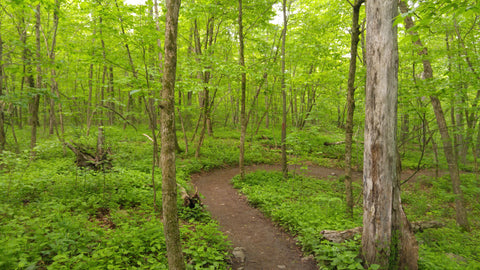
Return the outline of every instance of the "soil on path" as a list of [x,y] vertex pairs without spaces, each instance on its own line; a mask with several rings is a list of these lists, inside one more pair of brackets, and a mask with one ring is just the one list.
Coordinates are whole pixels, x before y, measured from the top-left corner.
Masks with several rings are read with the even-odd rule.
[[[296,269],[303,270],[318,269],[312,257],[302,258],[302,253],[294,238],[273,223],[258,210],[250,206],[245,197],[241,195],[232,187],[230,180],[239,173],[239,168],[228,168],[192,176],[193,183],[204,197],[203,202],[213,217],[219,222],[220,228],[228,237],[235,247],[243,247],[245,251],[245,257],[244,270],[251,270]],[[342,170],[317,167],[313,167],[308,169],[308,174],[312,176],[322,178],[343,173]],[[264,170],[280,170],[280,166],[272,165],[247,166],[247,171]],[[233,269],[239,269],[242,265],[238,261],[234,261]],[[297,168],[289,167],[291,172]]]

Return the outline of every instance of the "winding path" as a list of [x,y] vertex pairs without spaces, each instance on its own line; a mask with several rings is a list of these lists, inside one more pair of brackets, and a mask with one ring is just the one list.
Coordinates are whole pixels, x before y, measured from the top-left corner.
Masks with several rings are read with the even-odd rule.
[[[241,195],[232,187],[230,180],[239,173],[239,168],[228,168],[192,176],[192,181],[204,197],[203,202],[213,217],[219,222],[220,228],[228,237],[235,247],[243,247],[246,259],[243,266],[239,261],[234,261],[233,269],[257,270],[292,269],[305,270],[318,269],[312,257],[302,258],[302,251],[296,246],[294,238],[275,225],[258,210],[250,206],[245,197]],[[315,177],[324,178],[330,175],[338,175],[344,172],[339,169],[333,169],[318,167],[313,167],[308,169],[308,174]],[[280,166],[272,165],[247,166],[247,171],[264,170],[280,170]],[[294,167],[290,167],[290,171],[296,170]]]
[[[192,182],[204,197],[203,202],[213,217],[219,222],[220,228],[228,237],[235,247],[243,247],[245,260],[242,264],[237,260],[233,259],[233,270],[269,270],[282,269],[305,270],[318,269],[312,257],[302,258],[302,253],[294,238],[273,223],[258,210],[249,205],[246,198],[237,192],[229,181],[239,173],[239,169],[234,167],[198,174],[192,176]],[[313,177],[326,179],[330,176],[339,176],[344,174],[343,169],[308,166],[306,174]],[[246,167],[247,172],[261,170],[280,171],[281,167],[277,165],[257,165]],[[411,180],[416,179],[418,175],[429,175],[434,177],[435,173],[430,170],[423,170]],[[414,173],[410,169],[402,172],[401,179],[405,180]],[[362,176],[361,172],[354,172],[352,178],[357,181],[361,181]],[[289,172],[300,171],[300,166],[289,166]]]

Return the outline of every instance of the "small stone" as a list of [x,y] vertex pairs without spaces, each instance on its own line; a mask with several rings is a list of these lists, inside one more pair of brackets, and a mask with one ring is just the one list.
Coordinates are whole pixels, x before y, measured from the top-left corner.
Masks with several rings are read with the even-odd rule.
[[278,269],[286,269],[286,266],[284,265],[277,265]]
[[241,247],[235,247],[233,250],[233,255],[240,263],[244,263],[245,261],[246,256],[245,251],[246,251],[245,248]]
[[446,253],[446,256],[459,262],[467,262],[467,260],[463,257],[459,255],[452,253]]
[[309,261],[313,261],[314,260],[314,256],[313,255],[309,255],[309,256],[304,257],[301,259],[302,263],[305,263]]

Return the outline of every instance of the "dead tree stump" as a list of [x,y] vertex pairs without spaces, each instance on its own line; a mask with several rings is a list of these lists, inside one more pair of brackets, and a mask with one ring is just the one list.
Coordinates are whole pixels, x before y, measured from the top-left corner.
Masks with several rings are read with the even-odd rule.
[[96,150],[95,148],[71,141],[71,143],[64,143],[76,156],[75,164],[79,167],[92,169],[96,171],[105,170],[112,168],[112,164],[111,151],[109,148],[105,149],[104,146],[104,138],[103,131],[102,127],[99,127],[98,134]]

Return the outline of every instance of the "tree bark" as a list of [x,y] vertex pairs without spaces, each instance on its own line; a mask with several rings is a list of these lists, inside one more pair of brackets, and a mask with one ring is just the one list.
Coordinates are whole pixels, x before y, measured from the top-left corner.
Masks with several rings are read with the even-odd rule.
[[[99,29],[100,37],[100,41],[102,49],[103,68],[102,77],[102,81],[100,97],[100,107],[105,107],[104,101],[105,99],[105,90],[107,90],[107,96],[108,94],[111,86],[109,78],[107,83],[106,81],[108,76],[110,75],[108,71],[106,53],[105,42],[103,36],[103,19],[100,15],[99,17],[99,22],[100,26]],[[100,113],[101,114],[100,118],[99,125],[102,126],[104,125],[103,121],[104,119],[104,115],[102,110]],[[109,112],[107,112],[107,115],[111,120],[110,115],[112,114],[109,110]],[[106,103],[109,105],[109,102]]]
[[397,169],[397,161],[398,157],[396,145],[397,118],[398,62],[397,28],[392,24],[397,14],[397,0],[368,0],[366,4],[367,24],[367,71],[366,94],[365,128],[364,173],[363,180],[364,188],[362,254],[367,267],[373,264],[379,264],[381,269],[417,269],[418,247],[409,223],[401,207],[399,177]]
[[[42,81],[41,58],[40,35],[41,16],[40,11],[40,3],[36,7],[36,21],[35,26],[36,48],[37,63],[36,68],[37,76],[36,80],[35,87],[39,92],[42,87]],[[31,141],[30,145],[32,150],[33,157],[35,154],[34,149],[36,145],[37,135],[37,127],[39,124],[39,120],[38,113],[39,109],[40,95],[37,93],[33,95],[33,99],[31,105]],[[34,87],[33,79],[30,74],[27,78],[29,82],[30,87]]]
[[[107,107],[112,110],[115,110],[115,102],[111,101],[115,98],[114,86],[114,82],[113,67],[111,66],[110,65],[108,75],[109,73],[108,82],[107,94],[108,96]],[[113,125],[115,121],[115,115],[112,111],[108,111],[107,113],[109,121],[109,125]]]
[[0,153],[5,149],[6,139],[6,137],[4,125],[5,118],[4,113],[6,105],[2,100],[2,96],[4,95],[3,90],[3,81],[4,77],[3,70],[3,42],[1,34],[2,24],[2,16],[0,12]]
[[448,130],[445,118],[442,107],[440,101],[436,96],[432,95],[430,98],[435,114],[444,149],[444,151],[447,161],[453,189],[455,195],[456,217],[456,222],[465,230],[469,232],[470,228],[464,203],[463,193],[460,186],[460,178],[457,158],[456,157],[450,136]]
[[286,50],[285,46],[287,30],[286,4],[286,0],[283,0],[282,4],[283,10],[283,30],[281,54],[282,55],[281,70],[282,73],[281,78],[282,100],[282,115],[281,138],[281,158],[282,172],[284,177],[287,178],[288,174],[287,158],[286,151],[286,135],[287,113],[287,103],[285,77],[285,50]]
[[[94,111],[92,109],[92,103],[93,87],[93,83],[94,77],[93,79],[94,68],[93,59],[89,66],[88,85],[88,98],[87,102],[86,123],[86,130],[87,135],[88,137],[91,126],[91,122],[93,118]],[[95,34],[96,36],[95,20],[93,20],[92,44],[92,47],[96,46],[95,45]],[[95,56],[95,49],[92,49],[92,60]]]
[[174,96],[176,72],[177,52],[177,35],[180,0],[166,0],[165,48],[165,56],[163,82],[162,100],[163,104],[161,112],[161,136],[162,142],[161,153],[162,185],[162,203],[164,231],[166,242],[169,269],[181,270],[185,268],[180,239],[177,206],[177,187],[176,183],[175,152],[175,148],[174,109],[175,105]]
[[[431,95],[430,98],[441,136],[444,149],[445,156],[447,160],[450,175],[454,194],[455,194],[456,216],[456,220],[459,226],[460,226],[465,230],[469,231],[470,227],[468,222],[467,213],[464,204],[463,192],[460,187],[460,180],[457,157],[454,152],[451,137],[448,131],[444,113],[439,99],[436,95]],[[422,61],[424,70],[422,75],[426,79],[433,79],[433,72],[430,61],[426,58]],[[415,44],[421,49],[418,53],[420,56],[424,56],[428,55],[428,51],[426,47],[424,47],[420,38],[418,37],[418,33],[413,31],[408,32],[412,35],[417,36]],[[408,15],[405,19],[405,26],[407,30],[409,30],[415,25],[411,17]],[[408,6],[403,0],[399,2],[399,7],[402,13],[408,13],[409,11]]]
[[[202,126],[199,139],[197,143],[196,151],[195,156],[197,159],[200,155],[200,152],[206,132],[211,136],[213,135],[212,123],[211,118],[211,112],[215,95],[215,93],[210,99],[210,89],[209,84],[212,77],[211,72],[207,70],[208,71],[197,71],[197,78],[203,81],[204,87],[204,91],[199,94],[199,102],[201,111],[195,132],[192,141],[197,131],[201,119],[203,119]],[[206,35],[204,41],[204,52],[208,52],[209,48],[213,45],[216,40],[214,38],[214,27],[215,17],[212,16],[208,19],[206,27]],[[200,57],[202,54],[202,44],[200,40],[200,35],[198,29],[197,22],[195,19],[194,26],[194,35],[196,59],[197,63],[201,63]],[[210,69],[212,67],[207,65],[206,69]],[[212,55],[214,51],[210,50],[210,55]]]
[[[53,135],[55,130],[57,127],[57,123],[55,113],[55,100],[53,97],[59,98],[58,91],[58,84],[56,80],[56,73],[54,65],[55,61],[55,55],[56,39],[59,20],[58,14],[60,6],[58,0],[56,0],[55,3],[53,17],[53,31],[52,42],[49,54],[50,64],[52,65],[51,72],[51,96],[50,100],[49,131],[49,135]],[[63,121],[61,121],[61,129],[63,135]],[[61,103],[60,105],[60,120],[61,118]]]
[[[132,70],[131,71],[134,78],[136,81],[138,78],[138,74],[134,64],[130,49],[129,44],[125,41],[124,45],[126,49],[129,62],[130,66]],[[129,92],[128,94],[127,109],[128,113],[132,111],[134,106],[134,102],[133,98]],[[123,19],[120,15],[119,17],[121,29],[123,36],[127,36],[126,35],[125,29],[123,23]],[[115,4],[118,11],[120,13],[119,5],[118,4],[117,0],[115,0]],[[131,115],[130,120],[135,123],[135,117]],[[125,122],[124,127],[125,130],[127,124]]]
[[246,112],[246,105],[245,107],[246,99],[246,74],[245,69],[244,46],[243,26],[242,17],[243,16],[242,9],[242,0],[238,0],[239,8],[238,22],[239,32],[239,64],[242,68],[241,79],[241,110],[240,114],[241,118],[241,130],[240,143],[239,164],[241,179],[244,179],[245,173],[244,159],[245,147],[245,139],[247,127]]
[[152,170],[151,174],[153,197],[153,203],[154,211],[156,212],[158,211],[157,202],[157,195],[155,179],[155,174],[156,168],[159,164],[158,147],[158,143],[156,130],[157,126],[157,114],[155,108],[155,102],[154,98],[155,96],[155,92],[150,90],[151,89],[150,84],[150,75],[148,71],[148,68],[145,56],[145,50],[143,47],[143,58],[144,62],[146,83],[148,88],[150,92],[150,96],[147,103],[146,97],[142,97],[146,112],[147,112],[149,120],[149,127],[151,132],[152,138],[148,137],[152,142],[153,147],[152,152]]
[[357,56],[358,54],[357,49],[359,41],[360,29],[359,21],[360,9],[364,1],[365,0],[356,0],[352,6],[353,10],[352,23],[351,35],[350,62],[348,82],[347,99],[347,116],[345,130],[345,180],[346,202],[347,206],[346,210],[347,214],[350,218],[353,218],[353,206],[354,206],[352,190],[352,166],[351,162],[352,154],[353,121],[355,105],[355,101],[354,97],[355,89],[356,63]]

